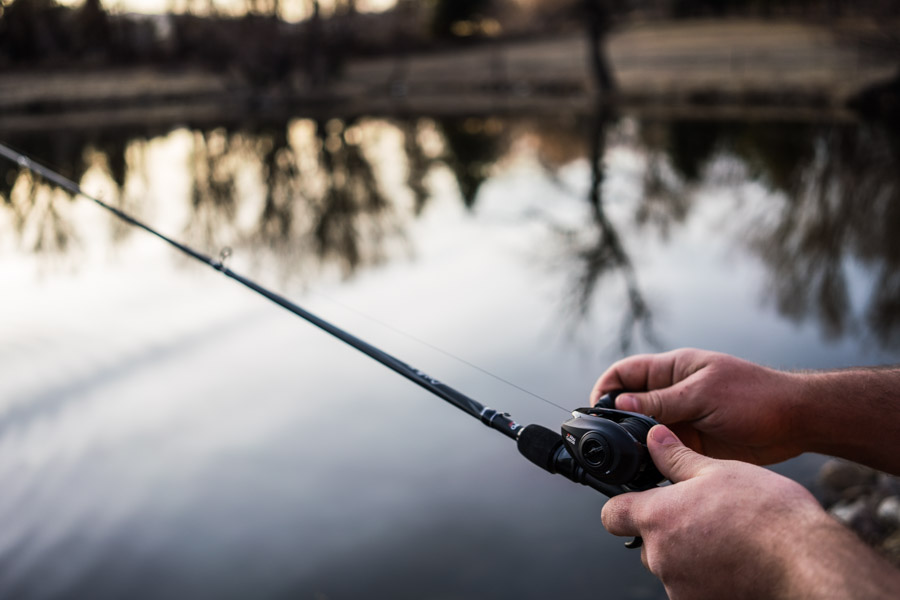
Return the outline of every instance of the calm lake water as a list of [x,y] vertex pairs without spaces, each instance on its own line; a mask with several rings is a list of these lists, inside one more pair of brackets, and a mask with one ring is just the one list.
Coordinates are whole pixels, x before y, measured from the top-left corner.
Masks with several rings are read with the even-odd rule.
[[[628,354],[691,346],[720,350],[785,369],[897,363],[900,350],[900,142],[878,124],[674,121],[629,117],[522,117],[298,119],[262,126],[17,134],[3,139],[158,228],[210,255],[231,248],[231,267],[492,407],[555,429],[568,414],[471,366],[467,362],[565,407],[583,406],[594,381],[610,363]],[[550,598],[568,595],[599,598],[661,598],[663,588],[598,520],[604,497],[536,468],[519,456],[512,442],[324,333],[85,201],[72,199],[8,164],[0,169],[0,598]],[[807,456],[775,468],[812,486],[820,457]]]

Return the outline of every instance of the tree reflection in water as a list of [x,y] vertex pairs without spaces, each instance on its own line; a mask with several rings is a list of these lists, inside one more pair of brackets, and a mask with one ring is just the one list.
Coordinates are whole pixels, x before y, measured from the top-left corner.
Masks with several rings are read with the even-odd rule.
[[[184,236],[196,244],[213,252],[230,245],[257,253],[256,260],[270,260],[275,263],[282,277],[291,277],[310,265],[335,266],[346,277],[360,267],[379,262],[386,237],[400,232],[392,217],[392,205],[381,190],[373,169],[361,146],[358,128],[351,122],[332,119],[327,121],[295,121],[284,126],[253,130],[193,132],[189,168],[192,177],[190,196],[191,215]],[[247,198],[253,191],[246,182],[254,172],[261,184],[261,205],[250,209],[256,215],[249,224],[239,216],[250,202]]]
[[[546,176],[569,194],[557,173],[564,165],[587,155],[591,164],[590,223],[564,226],[543,215],[562,241],[572,277],[569,310],[578,323],[586,319],[602,286],[625,290],[625,312],[620,329],[621,351],[628,352],[638,335],[654,343],[652,316],[625,246],[603,203],[604,155],[608,148],[628,146],[643,158],[642,191],[632,209],[637,225],[649,225],[664,239],[691,216],[700,187],[716,183],[709,167],[724,158],[742,164],[742,181],[761,181],[771,192],[764,215],[743,226],[751,250],[761,257],[769,273],[772,299],[780,313],[797,322],[813,319],[826,336],[867,335],[882,347],[900,344],[900,187],[896,166],[900,161],[897,137],[880,125],[804,125],[644,120],[624,136],[611,115],[599,112],[587,127],[582,119],[544,121],[470,117],[397,120],[394,125],[402,138],[397,159],[407,162],[405,186],[412,198],[412,216],[420,215],[431,196],[425,179],[435,165],[445,165],[455,176],[464,205],[474,207],[480,187],[522,134],[537,136]],[[187,241],[213,254],[226,245],[247,248],[259,260],[274,262],[283,277],[295,276],[303,267],[334,268],[345,277],[384,258],[390,241],[403,238],[404,224],[398,204],[390,201],[379,183],[379,172],[362,143],[366,126],[390,127],[385,120],[294,120],[263,127],[221,128],[190,132],[190,217],[183,233]],[[140,193],[153,174],[146,172],[150,131],[100,131],[9,139],[14,146],[79,182],[91,168],[105,174],[117,196],[113,201],[140,216]],[[0,204],[23,250],[56,256],[70,250],[78,235],[67,216],[70,198],[6,164],[0,171]],[[867,294],[850,293],[861,283],[849,280],[851,262],[871,273]],[[120,242],[132,230],[112,220],[111,241]],[[438,151],[423,142],[425,132],[439,139]],[[853,306],[858,295],[866,305]]]
[[25,250],[36,253],[59,254],[67,252],[76,235],[65,216],[60,213],[59,206],[70,198],[64,191],[42,184],[33,176],[24,173],[17,177],[8,175],[16,171],[10,171],[4,179],[2,192],[3,204],[8,208],[19,243]]
[[237,212],[236,181],[237,173],[246,155],[242,136],[230,133],[223,129],[217,129],[206,133],[198,131],[193,132],[191,150],[187,167],[192,179],[190,199],[191,218],[187,221],[185,237],[206,248],[214,248],[224,245],[233,234],[234,222]]
[[[797,166],[785,181],[784,197],[776,217],[754,234],[753,245],[769,267],[773,295],[781,313],[797,321],[814,317],[826,335],[836,339],[861,325],[883,346],[896,346],[900,340],[900,210],[900,187],[897,180],[897,166],[900,160],[896,139],[891,139],[886,129],[863,124],[856,128],[841,127],[810,135],[811,158]],[[872,270],[874,276],[871,290],[857,322],[851,299],[851,288],[856,284],[848,280],[848,264],[855,260]]]
[[640,331],[649,344],[658,345],[652,326],[652,313],[639,287],[635,270],[618,233],[608,218],[603,205],[602,188],[605,174],[603,161],[606,147],[607,129],[611,123],[611,116],[601,109],[595,116],[591,139],[591,185],[589,197],[598,234],[595,244],[581,250],[579,256],[584,266],[579,281],[579,303],[582,313],[586,312],[601,276],[616,271],[620,273],[625,285],[627,301],[619,336],[620,349],[623,354],[628,353],[632,346],[635,330]]
[[296,223],[295,207],[302,194],[300,187],[301,175],[297,157],[288,140],[288,128],[272,130],[266,135],[262,136],[258,143],[262,167],[262,178],[267,184],[264,192],[265,196],[257,230],[250,240],[252,246],[261,243],[274,249],[280,254],[287,257],[291,253],[290,244]]
[[417,216],[421,214],[430,196],[429,190],[426,184],[426,178],[432,167],[439,163],[440,159],[429,155],[420,140],[420,130],[424,124],[422,119],[409,119],[400,122],[398,125],[401,130],[404,141],[404,151],[407,161],[407,169],[406,186],[413,195],[414,207],[414,214]]
[[[604,206],[603,187],[605,176],[604,156],[607,146],[608,130],[615,122],[614,116],[600,106],[587,127],[591,180],[587,199],[591,209],[590,227],[581,226],[575,227],[551,224],[563,242],[564,252],[572,264],[566,270],[574,274],[566,296],[572,307],[566,311],[573,316],[572,327],[574,331],[589,316],[596,295],[606,280],[618,274],[624,287],[625,295],[624,309],[617,339],[621,353],[626,354],[631,350],[638,332],[650,346],[657,346],[656,336],[653,330],[651,310],[640,288],[635,269],[616,228],[610,220]],[[545,157],[541,162],[550,173],[551,180],[562,186],[559,178],[553,171],[553,161]]]
[[326,122],[316,121],[315,134],[318,141],[320,164],[326,180],[321,193],[313,196],[308,189],[304,191],[311,208],[311,229],[318,257],[325,259],[332,258],[343,262],[344,272],[347,276],[363,264],[378,263],[382,258],[382,243],[388,232],[400,230],[388,226],[392,205],[383,194],[376,180],[371,164],[363,154],[357,131],[337,118]]
[[[21,248],[31,253],[61,256],[69,252],[78,240],[78,233],[71,223],[68,213],[73,198],[63,190],[46,184],[36,176],[5,161],[0,168],[0,206],[4,206],[11,217],[14,233]],[[36,157],[67,177],[78,179],[90,168],[98,167],[113,181],[118,189],[124,188],[127,170],[125,150],[129,142],[129,132],[93,132],[83,137],[64,133],[52,136],[32,136],[14,143],[15,148],[29,156]]]
[[469,210],[474,206],[479,188],[488,178],[493,165],[509,151],[509,138],[506,134],[503,121],[497,118],[468,118],[444,118],[439,123],[439,130],[442,135],[446,149],[443,160],[455,175],[464,204]]
[[711,157],[716,147],[716,124],[701,123],[682,134],[683,125],[677,122],[644,121],[640,126],[638,134],[639,144],[645,157],[646,165],[643,176],[643,190],[635,215],[638,224],[656,227],[663,238],[668,239],[671,228],[684,222],[689,213],[694,196],[691,189],[702,181],[702,164]]

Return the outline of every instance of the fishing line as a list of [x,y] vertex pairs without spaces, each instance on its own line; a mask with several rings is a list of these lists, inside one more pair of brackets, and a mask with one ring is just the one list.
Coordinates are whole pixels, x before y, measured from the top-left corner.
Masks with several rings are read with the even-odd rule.
[[[99,198],[86,193],[78,184],[53,170],[33,161],[26,156],[0,143],[0,155],[16,163],[22,168],[38,174],[76,196],[80,195],[94,202],[129,223],[157,237],[202,262],[222,272],[226,270],[225,263],[232,253],[231,248],[222,248],[217,260],[202,254],[185,245],[180,243],[148,226]],[[535,393],[452,353],[333,298],[321,292],[312,291],[317,295],[365,318],[393,332],[442,354],[549,405],[568,413],[571,410]]]
[[408,339],[431,349],[443,355],[482,373],[513,388],[561,410],[568,414],[572,410],[525,388],[511,381],[459,356],[377,318],[317,290],[311,290],[311,293],[339,306],[364,318],[382,327]]
[[[515,441],[519,452],[532,463],[551,473],[559,474],[574,482],[588,486],[610,497],[623,493],[653,488],[663,480],[647,451],[647,433],[657,422],[648,416],[614,409],[616,392],[604,395],[594,407],[579,408],[572,412],[572,418],[561,425],[562,434],[536,424],[522,425],[513,420],[508,413],[502,413],[486,406],[308,311],[280,295],[229,269],[225,264],[229,253],[224,251],[216,260],[172,239],[98,198],[87,194],[73,181],[0,143],[0,155],[26,169],[41,176],[77,196],[83,196],[130,224],[147,232],[268,299],[363,353]],[[562,410],[566,409],[453,355],[420,340],[416,340]],[[625,545],[633,549],[640,546],[640,538],[636,538]]]
[[[214,259],[165,235],[101,199],[85,192],[78,184],[55,171],[36,162],[0,142],[0,155],[24,169],[37,174],[73,194],[90,200],[126,222],[158,238],[186,254],[226,275],[353,346],[405,376],[422,385],[423,378],[433,385],[444,385],[434,379],[323,320],[276,293],[270,291],[226,267],[225,262],[231,254],[231,248],[223,249],[218,258]],[[568,409],[466,360],[325,295],[319,294],[327,299],[379,324],[384,327],[439,352],[560,410],[569,413]],[[453,400],[443,397],[446,391],[438,395],[470,412],[477,412],[479,417],[483,419],[485,410],[492,411],[453,390]],[[429,390],[434,391],[429,385],[425,385]]]

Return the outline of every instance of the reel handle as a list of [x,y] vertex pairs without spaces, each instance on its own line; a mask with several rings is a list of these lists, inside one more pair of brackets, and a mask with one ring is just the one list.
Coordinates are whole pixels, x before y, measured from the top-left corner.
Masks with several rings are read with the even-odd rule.
[[598,408],[616,409],[615,402],[616,398],[620,395],[626,391],[622,390],[615,390],[602,395],[594,406]]

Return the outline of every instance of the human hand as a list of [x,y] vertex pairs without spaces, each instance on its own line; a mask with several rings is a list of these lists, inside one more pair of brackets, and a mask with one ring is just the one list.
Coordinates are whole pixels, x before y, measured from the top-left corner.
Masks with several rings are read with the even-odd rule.
[[614,363],[598,380],[591,393],[590,402],[593,406],[603,394],[616,390],[628,391],[616,398],[616,408],[650,415],[660,422],[667,424],[691,449],[716,458],[735,459],[760,465],[783,461],[804,452],[796,423],[796,404],[800,395],[798,388],[799,382],[793,374],[766,368],[725,354],[691,349],[682,349],[661,354],[633,356]]
[[900,574],[828,515],[808,491],[795,482],[760,467],[741,462],[718,460],[699,455],[681,443],[665,426],[655,426],[648,436],[648,447],[655,464],[673,485],[617,496],[608,500],[601,514],[603,525],[614,535],[643,537],[642,560],[645,566],[662,581],[671,599],[812,598],[897,598],[900,591]]

